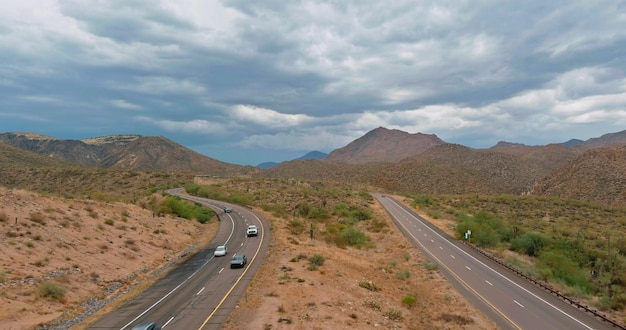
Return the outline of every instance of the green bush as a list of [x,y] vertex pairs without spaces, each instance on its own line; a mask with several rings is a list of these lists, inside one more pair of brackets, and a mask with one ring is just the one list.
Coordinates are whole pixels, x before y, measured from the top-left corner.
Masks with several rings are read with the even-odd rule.
[[185,201],[180,198],[176,196],[167,196],[163,202],[159,207],[159,213],[170,213],[186,219],[195,219],[201,223],[206,223],[212,218],[215,213],[211,209],[204,207],[198,203],[192,203]]
[[416,297],[415,297],[411,295],[405,295],[402,299],[402,304],[408,307],[414,307],[417,301]]
[[537,256],[542,249],[550,243],[550,239],[540,234],[534,233],[525,233],[511,240],[511,244],[510,249],[525,254],[529,256]]
[[366,246],[369,242],[369,237],[359,229],[353,226],[348,226],[339,233],[340,241],[346,244],[346,245],[359,247]]
[[308,258],[308,260],[312,265],[321,266],[323,265],[325,261],[325,257],[321,256],[323,255],[316,254]]
[[571,287],[578,287],[584,292],[588,293],[591,289],[591,285],[587,278],[586,272],[581,269],[578,264],[562,253],[551,250],[544,251],[539,254],[537,269],[542,274],[548,279],[552,278],[563,281],[567,285]]

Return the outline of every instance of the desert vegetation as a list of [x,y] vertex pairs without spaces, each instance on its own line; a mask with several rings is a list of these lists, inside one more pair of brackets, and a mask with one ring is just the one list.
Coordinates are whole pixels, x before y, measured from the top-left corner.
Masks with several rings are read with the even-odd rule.
[[601,310],[623,311],[626,305],[626,208],[576,200],[570,200],[553,197],[498,195],[420,195],[411,197],[411,203],[432,217],[451,220],[450,227],[459,239],[465,239],[465,232],[472,230],[468,239],[473,243],[504,259],[509,265],[533,277],[552,284],[568,295],[587,300]]
[[[161,265],[186,244],[193,244],[198,226],[210,224],[214,213],[200,205],[161,193],[164,189],[181,185],[191,194],[247,206],[263,213],[270,222],[273,240],[270,252],[244,299],[225,328],[236,329],[244,321],[267,329],[289,323],[305,325],[320,322],[327,326],[345,325],[349,327],[369,325],[447,328],[492,328],[491,324],[454,291],[439,272],[438,265],[424,258],[404,239],[370,195],[376,188],[354,183],[272,178],[205,178],[163,173],[84,169],[73,173],[70,184],[62,184],[63,180],[46,181],[36,175],[69,177],[53,170],[37,171],[30,185],[45,193],[39,207],[31,207],[33,196],[4,190],[15,206],[0,208],[0,227],[5,238],[3,251],[12,251],[0,267],[0,285],[17,281],[36,284],[29,293],[4,294],[7,302],[20,295],[36,297],[38,304],[54,306],[54,311],[38,317],[39,322],[52,319],[94,297],[105,298],[132,284],[135,278]],[[586,202],[548,197],[468,194],[464,195],[409,195],[397,198],[418,209],[421,214],[460,239],[468,228],[472,230],[471,242],[533,277],[549,282],[565,293],[611,312],[620,320],[624,319],[624,268],[626,213],[624,209]],[[130,274],[117,265],[109,265],[107,270],[94,268],[100,258],[108,262],[135,263],[154,253],[161,258],[133,267]],[[94,262],[87,265],[81,255],[70,253],[78,243],[89,247],[88,253]],[[25,256],[30,270],[16,270],[13,261]],[[33,312],[19,299],[22,310],[16,315],[32,316]],[[17,205],[25,206],[15,225]],[[55,239],[51,238],[50,228],[61,231]],[[141,237],[147,236],[159,242],[156,246]],[[179,219],[175,226],[167,225],[170,219]],[[87,288],[78,296],[77,285]],[[169,239],[176,234],[181,243]],[[100,175],[94,179],[88,173]]]

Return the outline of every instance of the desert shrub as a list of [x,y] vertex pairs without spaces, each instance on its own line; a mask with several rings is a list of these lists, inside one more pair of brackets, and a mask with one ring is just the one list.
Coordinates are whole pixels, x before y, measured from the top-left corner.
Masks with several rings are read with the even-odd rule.
[[303,233],[305,229],[305,225],[303,221],[299,219],[294,219],[289,222],[288,226],[290,233],[294,235],[298,235]]
[[381,311],[382,309],[380,302],[372,298],[369,298],[364,301],[364,306],[371,308],[377,311]]
[[311,219],[325,219],[329,217],[328,211],[322,208],[316,207],[305,201],[301,201],[296,205],[294,210],[295,214],[304,217]]
[[435,203],[435,201],[432,196],[428,195],[418,195],[420,196],[415,196],[413,199],[413,206],[417,205],[421,207],[429,206],[433,206]]
[[333,210],[333,214],[337,216],[346,218],[343,221],[346,223],[355,223],[361,221],[368,220],[372,218],[371,213],[367,210],[357,206],[350,206],[345,203],[339,203],[334,206]]
[[311,264],[319,266],[321,266],[323,265],[325,261],[325,257],[321,256],[323,255],[316,254],[308,258],[308,260]]
[[416,297],[415,297],[411,295],[405,295],[402,299],[402,304],[408,307],[414,307],[417,301]]
[[438,264],[435,262],[432,263],[427,261],[423,261],[422,264],[423,265],[425,269],[430,270],[430,271],[438,269]]
[[400,279],[406,279],[410,277],[411,275],[410,271],[408,270],[401,270],[396,272],[396,277]]
[[534,233],[525,233],[511,240],[511,244],[510,248],[515,251],[523,253],[529,256],[537,256],[542,248],[546,246],[550,243],[550,239],[540,234]]
[[8,217],[6,213],[2,211],[0,211],[0,222],[8,222]]
[[359,282],[359,287],[361,287],[367,289],[367,290],[377,292],[375,291],[380,291],[380,287],[377,286],[373,281],[369,280],[362,280],[360,281]]
[[368,225],[367,229],[372,232],[378,233],[383,231],[384,230],[388,227],[388,223],[383,220],[379,219],[376,218],[369,222]]
[[339,233],[340,241],[346,244],[346,245],[359,247],[366,246],[369,242],[369,237],[358,228],[353,226],[348,226]]
[[214,214],[214,212],[198,203],[189,203],[176,196],[167,196],[158,207],[158,213],[164,213],[173,214],[186,219],[195,219],[201,223],[207,223]]
[[401,311],[397,309],[393,308],[389,308],[386,312],[385,310],[384,316],[390,319],[390,320],[397,321],[402,320],[403,316]]
[[563,281],[567,285],[571,287],[578,287],[584,292],[589,292],[591,285],[587,278],[586,272],[581,269],[578,264],[562,253],[551,250],[540,251],[538,260],[537,271],[546,279],[555,279]]
[[264,204],[260,207],[264,210],[270,212],[275,217],[282,218],[286,218],[288,215],[287,209],[286,209],[285,205],[279,204]]
[[456,231],[459,237],[463,237],[468,230],[471,230],[471,238],[478,246],[485,247],[493,247],[502,240],[497,230],[501,227],[501,221],[485,211],[479,211],[473,216],[463,215],[457,216],[457,222]]
[[33,222],[37,223],[41,225],[45,225],[46,224],[45,219],[45,215],[39,212],[34,212],[29,215],[29,220]]
[[104,224],[111,226],[115,225],[114,224],[114,220],[110,219],[106,219],[104,222]]
[[66,290],[60,283],[53,281],[46,281],[39,284],[37,289],[38,293],[41,297],[54,299],[59,301],[63,301],[65,297]]

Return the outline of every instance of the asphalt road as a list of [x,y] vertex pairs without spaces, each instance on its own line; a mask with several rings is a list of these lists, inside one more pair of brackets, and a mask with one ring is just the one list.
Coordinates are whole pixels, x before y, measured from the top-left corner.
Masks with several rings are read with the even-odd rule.
[[[182,194],[182,189],[171,189],[168,193],[192,200],[214,209],[220,218],[219,231],[209,245],[169,272],[148,289],[116,310],[108,314],[87,329],[130,329],[139,322],[155,321],[165,329],[219,329],[228,318],[232,310],[241,299],[246,299],[245,294],[247,286],[260,266],[262,258],[269,246],[270,234],[266,221],[245,208],[216,201]],[[246,255],[249,261],[245,268],[230,269],[230,261],[234,253]],[[220,245],[228,245],[228,254],[224,257],[213,257],[213,250]],[[256,224],[259,228],[259,235],[255,237],[246,237],[247,224]],[[231,206],[233,211],[229,213],[222,212],[225,205]]]
[[412,210],[388,196],[378,194],[374,194],[407,238],[432,260],[437,263],[440,270],[461,292],[502,329],[616,329],[613,326],[567,303],[541,288],[470,248],[463,243],[452,238],[420,217]]

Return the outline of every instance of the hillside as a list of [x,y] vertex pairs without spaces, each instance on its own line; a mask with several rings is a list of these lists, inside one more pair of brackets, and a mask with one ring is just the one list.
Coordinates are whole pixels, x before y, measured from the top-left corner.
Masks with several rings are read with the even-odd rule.
[[[20,148],[40,153],[39,157],[5,146],[3,164],[24,163],[24,169],[45,164],[44,159],[59,159],[102,168],[196,174],[211,176],[247,176],[328,181],[369,185],[404,193],[445,193],[449,194],[478,193],[486,194],[501,193],[511,194],[542,193],[601,202],[620,203],[619,192],[598,188],[594,190],[576,188],[576,182],[620,181],[610,172],[598,171],[594,173],[572,172],[567,175],[555,173],[577,162],[577,168],[585,168],[589,158],[578,158],[587,151],[608,146],[615,146],[626,140],[626,131],[607,134],[600,137],[574,143],[569,147],[564,144],[551,144],[543,146],[527,146],[519,143],[501,142],[489,149],[478,149],[446,143],[434,135],[414,134],[378,127],[344,147],[335,150],[322,160],[295,160],[274,165],[266,169],[224,163],[199,154],[162,137],[144,137],[136,135],[117,135],[74,141],[67,141],[30,133],[0,133],[0,141],[7,141]],[[28,186],[38,191],[53,191],[65,193],[46,186],[45,182],[53,182],[54,187],[62,187],[59,182],[72,179],[54,168],[63,166],[50,165],[50,172],[32,171],[28,173],[36,179]],[[27,183],[31,180],[20,171],[4,169],[4,184],[12,185],[20,181]]]
[[573,199],[587,200],[611,205],[626,206],[626,144],[621,146],[609,147],[592,149],[587,151],[571,163],[546,177],[533,188],[532,194],[554,196]]
[[398,130],[391,130],[381,127],[367,133],[363,136],[355,140],[344,147],[332,151],[325,159],[331,161],[350,163],[387,162],[390,163],[397,162],[405,158],[420,154],[429,148],[433,146],[445,143],[434,134],[430,135],[419,133],[412,134]]
[[0,143],[0,164],[4,167],[13,167],[22,169],[31,168],[64,168],[77,166],[77,165],[50,157],[47,157],[31,152],[26,151],[1,142]]
[[93,166],[107,168],[138,170],[188,172],[205,175],[238,175],[258,171],[252,167],[246,167],[222,162],[197,153],[163,137],[147,137],[136,135],[118,135],[93,138],[82,140],[65,140],[27,133],[1,133],[0,141],[18,148],[54,158],[86,166]]

